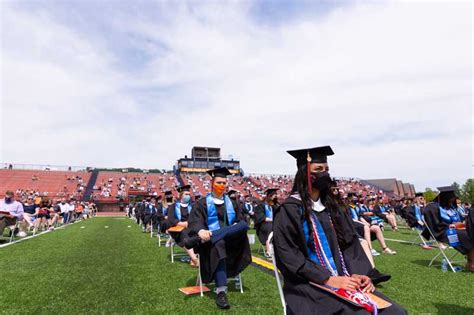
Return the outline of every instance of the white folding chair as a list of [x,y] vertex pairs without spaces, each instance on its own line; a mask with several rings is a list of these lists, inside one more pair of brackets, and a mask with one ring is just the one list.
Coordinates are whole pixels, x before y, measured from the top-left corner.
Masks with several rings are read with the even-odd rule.
[[15,230],[20,227],[20,222],[16,221],[14,225],[12,225],[8,226],[9,229],[11,234],[10,237],[9,243],[10,242],[11,244],[15,238]]
[[[201,266],[200,255],[197,254],[198,259],[199,261],[198,274],[197,278],[196,285],[200,287],[200,296],[202,297],[204,296],[203,285],[201,274]],[[235,281],[236,285],[238,284],[239,289],[242,294],[244,293],[243,288],[243,284],[241,274],[240,274],[236,277],[232,278],[228,278],[228,281]]]
[[273,267],[275,275],[276,281],[277,279],[277,284],[281,302],[282,303],[283,311],[284,315],[286,315],[287,311],[286,310],[286,303],[282,287],[282,280],[280,279],[280,275],[277,267],[273,244],[273,232],[271,232],[268,238],[270,254],[272,258]]
[[174,248],[176,244],[173,239],[170,245],[170,248],[171,262],[174,263],[175,258],[179,257],[183,257],[188,256],[187,253],[181,252],[177,252],[176,254]]
[[430,267],[432,266],[437,267],[441,266],[441,261],[438,265],[433,263],[439,258],[443,259],[444,258],[452,271],[456,272],[453,266],[453,263],[458,263],[462,261],[454,261],[454,259],[459,253],[458,251],[454,250],[455,252],[449,258],[446,251],[451,248],[449,247],[443,248],[439,242],[438,242],[434,236],[434,235],[424,219],[423,220],[424,224],[430,235],[433,240],[435,247],[439,249],[439,253],[438,253],[433,257],[428,265]]

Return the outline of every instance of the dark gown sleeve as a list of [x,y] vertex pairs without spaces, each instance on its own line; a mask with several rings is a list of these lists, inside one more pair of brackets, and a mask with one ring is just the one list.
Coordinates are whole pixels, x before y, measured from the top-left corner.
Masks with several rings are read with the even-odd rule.
[[[427,225],[433,234],[436,240],[443,242],[447,241],[444,231],[450,226],[444,222],[440,219],[439,210],[439,204],[434,202],[427,205],[423,215]],[[428,239],[430,238],[429,232],[425,229],[423,236]]]
[[174,208],[174,204],[172,204],[168,206],[168,217],[162,224],[162,231],[165,231],[174,226],[180,221],[176,218]]
[[415,206],[411,205],[413,206],[407,207],[406,216],[406,218],[407,222],[410,227],[415,227],[417,224],[416,213]]
[[330,277],[330,272],[321,267],[309,259],[306,253],[306,247],[303,233],[302,232],[302,221],[300,211],[297,205],[281,205],[275,216],[273,224],[274,242],[274,246],[279,269],[284,274],[285,279],[289,279],[295,282],[312,282],[322,284]]
[[188,224],[189,235],[192,236],[197,235],[197,233],[201,230],[208,230],[207,223],[207,209],[206,204],[200,201],[198,201],[193,205],[193,209],[189,215]]
[[261,225],[261,224],[265,222],[265,217],[266,219],[264,205],[261,203],[254,208],[255,218],[255,226],[257,227]]

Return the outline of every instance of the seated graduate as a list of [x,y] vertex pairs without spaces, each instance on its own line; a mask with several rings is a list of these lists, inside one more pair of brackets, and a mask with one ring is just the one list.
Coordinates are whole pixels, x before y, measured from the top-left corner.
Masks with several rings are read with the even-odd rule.
[[406,217],[407,222],[410,227],[412,228],[416,228],[421,230],[424,228],[423,213],[426,201],[425,200],[423,193],[419,192],[415,194],[415,198],[414,203],[407,208]]
[[[189,218],[192,211],[190,187],[188,184],[177,188],[179,195],[179,199],[173,204],[168,204],[167,218],[161,225],[162,231],[167,231],[176,243],[179,246],[184,248],[191,259],[190,265],[194,267],[198,267],[198,259],[192,248],[189,249],[185,247],[185,240],[188,235]],[[168,230],[173,227],[181,227],[182,231],[170,231]]]
[[393,255],[397,252],[392,250],[386,245],[384,237],[383,232],[378,224],[371,224],[366,221],[361,219],[359,215],[359,208],[357,205],[358,197],[353,193],[348,193],[349,203],[349,214],[353,221],[353,223],[357,233],[366,241],[369,248],[372,256],[378,256],[381,254],[375,250],[372,246],[371,241],[377,239],[382,247],[383,253]]
[[264,200],[258,204],[255,208],[255,225],[256,233],[261,243],[266,246],[265,255],[268,258],[272,258],[269,254],[269,245],[267,241],[269,235],[273,229],[273,215],[274,209],[278,208],[278,197],[277,195],[278,189],[274,188],[270,188],[266,190]]
[[395,215],[394,209],[386,205],[383,201],[378,198],[376,198],[374,208],[374,212],[378,217],[382,218],[385,222],[390,224],[390,225],[394,231],[398,231],[397,223]]
[[[330,146],[308,149],[288,151],[297,161],[298,170],[295,177],[292,193],[275,212],[273,224],[274,248],[278,267],[284,278],[284,291],[288,314],[368,314],[375,311],[376,306],[366,293],[371,292],[393,304],[388,307],[377,311],[381,314],[406,314],[404,309],[376,291],[367,274],[372,268],[359,242],[358,236],[349,217],[338,205],[329,187],[332,181],[328,172],[327,156],[334,154]],[[338,296],[353,300],[360,300],[357,306]],[[323,286],[331,292],[316,286],[311,283]]]
[[190,237],[186,242],[186,248],[194,248],[199,255],[202,283],[209,283],[215,280],[216,288],[216,305],[222,309],[228,309],[230,305],[227,298],[227,279],[239,275],[251,262],[251,256],[250,247],[247,235],[248,225],[243,218],[241,210],[225,193],[227,182],[227,176],[231,174],[227,168],[217,168],[207,172],[212,178],[212,191],[195,203],[189,219],[189,233]]
[[[474,273],[474,239],[468,232],[468,228],[462,224],[460,216],[456,208],[455,201],[456,197],[454,188],[450,186],[445,187],[438,187],[439,193],[434,202],[429,203],[426,207],[424,213],[424,218],[427,226],[431,231],[436,240],[442,243],[448,243],[461,253],[467,256],[467,262],[466,269]],[[449,241],[448,234],[454,233],[458,236],[450,239],[458,239],[454,243]],[[422,235],[429,240],[430,236],[429,231],[425,228]]]
[[153,222],[156,217],[157,211],[156,203],[156,199],[154,198],[147,198],[147,202],[145,206],[143,220],[144,228],[146,232],[149,232],[152,227],[152,223],[154,226],[155,222]]

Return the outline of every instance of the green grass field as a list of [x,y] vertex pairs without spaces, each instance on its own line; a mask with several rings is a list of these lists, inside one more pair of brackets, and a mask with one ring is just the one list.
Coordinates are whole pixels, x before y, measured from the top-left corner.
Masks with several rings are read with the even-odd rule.
[[[169,249],[164,247],[158,248],[156,238],[151,239],[149,234],[144,234],[134,222],[126,218],[115,218],[107,217],[88,220],[35,238],[0,249],[1,290],[0,295],[0,313],[69,314],[113,313],[118,314],[184,314],[223,313],[215,308],[213,293],[209,293],[203,298],[197,296],[185,297],[177,288],[194,285],[197,271],[179,260],[172,265],[169,258]],[[406,308],[410,314],[474,314],[474,301],[472,297],[474,278],[472,273],[442,273],[440,268],[428,268],[427,263],[434,254],[435,250],[424,250],[419,247],[388,241],[390,247],[398,251],[396,256],[376,256],[377,269],[392,274],[393,279],[379,288],[383,292]],[[254,267],[248,267],[243,274],[244,295],[231,286],[229,297],[232,307],[225,313],[242,314],[273,314],[282,313],[275,280],[272,276]],[[387,231],[385,237],[410,240],[408,231],[395,233]],[[256,255],[258,246],[254,246],[253,250]]]

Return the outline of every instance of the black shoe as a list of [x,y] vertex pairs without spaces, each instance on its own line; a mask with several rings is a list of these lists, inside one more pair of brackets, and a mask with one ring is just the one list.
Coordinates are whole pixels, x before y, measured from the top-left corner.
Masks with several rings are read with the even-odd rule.
[[197,236],[193,236],[195,237],[189,237],[184,240],[184,244],[185,248],[190,249],[192,249],[201,243],[201,241],[199,237]]
[[228,301],[227,296],[225,292],[221,292],[217,294],[216,301],[216,305],[221,309],[229,309],[230,307],[230,305]]
[[379,284],[377,283],[385,282],[391,279],[391,275],[387,274],[380,273],[377,269],[373,268],[368,274],[368,276],[371,280],[374,285]]

